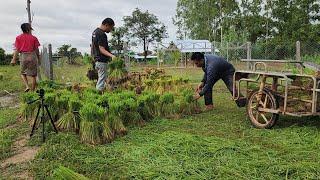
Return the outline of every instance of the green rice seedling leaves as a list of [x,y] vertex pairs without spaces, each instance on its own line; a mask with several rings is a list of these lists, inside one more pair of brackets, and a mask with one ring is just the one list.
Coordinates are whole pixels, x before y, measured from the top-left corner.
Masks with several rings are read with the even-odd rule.
[[97,105],[92,103],[85,103],[82,108],[81,108],[79,112],[82,120],[87,121],[103,121],[105,116],[105,110]]
[[82,175],[77,173],[70,169],[62,166],[59,166],[58,168],[54,170],[53,177],[54,179],[59,180],[89,180],[88,178]]
[[109,115],[109,119],[111,126],[111,127],[114,131],[116,135],[122,136],[127,134],[127,130],[122,121],[120,117],[116,115],[112,114]]
[[101,123],[98,121],[91,121],[81,120],[80,123],[80,129],[79,134],[80,132],[80,137],[81,141],[86,143],[93,144],[99,144],[102,142],[100,136]]
[[79,128],[79,123],[74,114],[75,113],[69,112],[65,114],[59,119],[59,121],[57,123],[57,127],[60,129],[70,131],[74,131]]
[[105,142],[109,143],[113,141],[114,139],[114,132],[111,126],[111,122],[106,118],[107,119],[103,122],[101,122],[102,130],[102,138],[103,142]]

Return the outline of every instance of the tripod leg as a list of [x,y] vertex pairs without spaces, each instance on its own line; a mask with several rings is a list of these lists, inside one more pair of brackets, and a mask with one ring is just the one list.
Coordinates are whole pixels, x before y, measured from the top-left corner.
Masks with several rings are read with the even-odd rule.
[[38,117],[40,112],[41,106],[42,105],[39,105],[36,117],[35,116],[34,122],[30,136],[31,138],[33,136],[34,132],[37,122]]
[[42,131],[43,129],[42,134],[42,141],[45,142],[45,121],[44,117],[45,119],[44,115],[45,117],[44,110],[43,108],[43,114],[42,112],[41,120],[43,128]]
[[48,115],[49,115],[50,120],[53,127],[56,133],[58,133],[58,131],[55,125],[51,115],[50,113],[47,105],[44,105]]

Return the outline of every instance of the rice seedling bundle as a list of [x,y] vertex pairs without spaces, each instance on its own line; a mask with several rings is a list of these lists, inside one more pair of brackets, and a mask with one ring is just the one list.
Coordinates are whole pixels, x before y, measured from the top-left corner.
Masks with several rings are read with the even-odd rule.
[[104,120],[105,114],[105,110],[97,105],[92,103],[85,103],[82,108],[81,108],[79,112],[82,120],[87,121],[99,121]]
[[153,116],[149,111],[147,105],[145,96],[139,96],[137,101],[138,107],[138,111],[141,116],[143,120],[148,121],[152,120]]
[[80,112],[81,121],[80,122],[80,129],[79,131],[81,140],[84,142],[92,144],[98,144],[102,142],[102,140],[100,134],[102,128],[101,122],[103,122],[105,118],[105,111],[103,108],[96,105],[92,103],[85,103],[79,112]]
[[166,117],[172,117],[175,112],[173,107],[174,99],[174,95],[171,93],[164,93],[161,97],[160,95],[159,103],[159,107],[158,108],[159,112],[158,112],[160,117],[161,114],[161,116]]
[[98,105],[104,108],[109,108],[109,99],[111,95],[107,93],[104,93],[104,94],[100,96],[98,101]]
[[123,101],[124,109],[124,110],[121,114],[121,118],[125,124],[141,125],[145,124],[144,123],[142,116],[139,114],[138,109],[138,105],[135,99],[131,98],[130,98]]
[[57,127],[62,130],[72,131],[77,130],[79,126],[79,122],[76,118],[76,117],[73,112],[69,112],[62,115],[62,116],[57,123]]
[[31,104],[28,105],[27,103],[37,99],[39,98],[37,94],[33,92],[27,92],[29,93],[25,93],[21,95],[22,104],[20,110],[21,115],[23,116],[25,121],[27,121],[29,119],[34,117],[36,112],[34,112],[38,109],[39,103],[40,102],[35,102]]
[[126,79],[127,73],[126,68],[125,70],[125,65],[124,61],[120,58],[118,58],[110,62],[108,67],[109,73],[109,81],[113,84],[117,84],[122,82],[122,80]]
[[111,123],[107,117],[105,120],[106,121],[101,122],[102,131],[101,136],[102,136],[102,140],[103,144],[104,142],[109,143],[113,141],[114,137],[114,132],[111,126]]
[[89,179],[82,175],[77,173],[70,169],[62,166],[59,166],[58,168],[54,170],[53,177],[54,179],[59,180],[89,180]]
[[108,119],[110,123],[110,127],[114,130],[115,134],[118,135],[122,136],[127,134],[127,130],[123,123],[121,119],[118,115],[110,114],[109,115]]

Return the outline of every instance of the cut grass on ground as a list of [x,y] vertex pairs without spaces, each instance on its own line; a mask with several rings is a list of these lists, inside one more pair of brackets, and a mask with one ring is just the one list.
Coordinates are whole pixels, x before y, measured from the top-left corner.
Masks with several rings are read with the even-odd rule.
[[[61,165],[67,167],[92,179],[117,179],[136,178],[183,179],[187,178],[200,179],[211,179],[215,178],[228,179],[314,179],[320,178],[320,153],[319,149],[320,141],[320,135],[319,131],[320,121],[318,117],[312,118],[302,118],[280,117],[280,120],[272,130],[260,130],[252,127],[246,117],[244,109],[238,109],[232,101],[230,95],[222,82],[219,82],[214,90],[214,100],[216,108],[214,111],[176,120],[157,119],[143,127],[130,127],[128,135],[118,139],[111,144],[92,146],[81,144],[77,136],[73,134],[62,133],[50,135],[46,143],[42,147],[36,158],[28,169],[33,173],[36,179],[44,179],[50,177],[55,169]],[[85,75],[87,67],[70,67],[59,68],[58,82],[66,82],[70,81],[81,82]],[[177,75],[190,78],[193,83],[199,82],[202,76],[201,70],[197,69],[180,70],[168,69],[168,74]],[[7,111],[3,114],[1,109],[0,116],[3,122],[0,121],[0,129],[8,126],[12,122],[7,120],[14,116],[14,112]],[[9,147],[12,142],[13,138],[9,137],[6,131],[3,139],[9,139]],[[0,144],[6,144],[6,142],[0,138]],[[8,86],[1,83],[1,88]],[[16,85],[10,88],[15,89]],[[36,135],[40,134],[39,130]]]
[[320,142],[320,136],[318,128],[320,123],[316,118],[298,120],[290,117],[283,117],[276,127],[271,130],[264,130],[254,129],[246,119],[244,109],[239,109],[231,102],[229,94],[220,93],[215,96],[216,107],[214,111],[178,120],[158,119],[141,128],[137,127],[131,128],[127,136],[117,139],[114,143],[95,147],[81,144],[76,135],[66,134],[53,135],[43,147],[37,157],[33,162],[32,170],[37,178],[41,179],[51,175],[54,169],[61,165],[72,169],[93,179],[122,178],[158,178],[162,179],[175,178],[184,178],[207,179],[217,178],[226,179],[275,179],[292,178],[296,179],[305,178],[314,179],[320,177],[320,153],[318,149]]

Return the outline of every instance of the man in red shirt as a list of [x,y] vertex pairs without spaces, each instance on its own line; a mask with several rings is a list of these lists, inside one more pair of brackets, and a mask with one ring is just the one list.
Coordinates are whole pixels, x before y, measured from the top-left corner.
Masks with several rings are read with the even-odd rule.
[[12,61],[11,62],[12,66],[16,64],[17,57],[20,52],[19,61],[20,61],[21,73],[21,77],[26,87],[25,92],[29,91],[30,89],[28,82],[27,76],[31,77],[32,81],[32,85],[31,89],[33,92],[36,88],[36,79],[37,75],[38,61],[40,58],[38,46],[39,48],[40,44],[37,38],[31,34],[32,28],[30,24],[29,23],[25,23],[21,25],[22,34],[16,37],[15,44],[15,49]]

